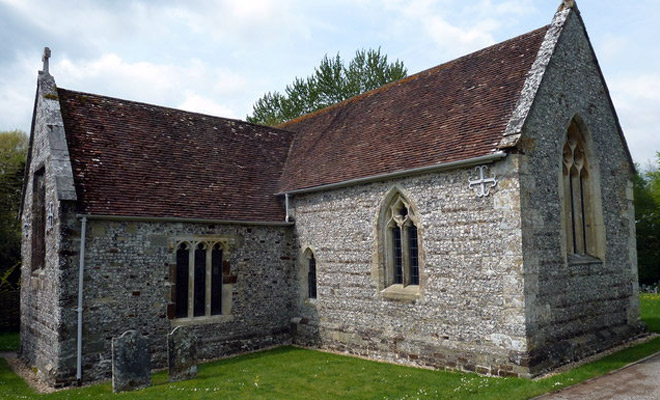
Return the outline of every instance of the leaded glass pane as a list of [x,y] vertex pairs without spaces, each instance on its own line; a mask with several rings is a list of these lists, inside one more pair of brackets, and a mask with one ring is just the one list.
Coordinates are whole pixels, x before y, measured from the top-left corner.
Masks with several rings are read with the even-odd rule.
[[201,243],[195,250],[194,257],[194,289],[193,316],[205,316],[206,279],[206,252]]
[[408,239],[409,269],[409,284],[414,285],[419,285],[419,272],[418,249],[418,243],[417,228],[413,225],[408,226]]
[[181,244],[176,253],[176,288],[175,311],[175,316],[178,318],[184,318],[188,316],[188,293],[189,271],[189,251],[184,244]]
[[212,250],[211,259],[211,315],[218,315],[222,314],[222,250],[219,244],[216,244]]
[[308,294],[309,298],[316,298],[317,296],[316,268],[316,261],[313,255],[309,260],[308,283]]
[[398,284],[402,284],[403,282],[402,276],[403,268],[402,250],[401,235],[401,229],[397,226],[392,229],[393,246],[394,266],[394,270],[393,283]]

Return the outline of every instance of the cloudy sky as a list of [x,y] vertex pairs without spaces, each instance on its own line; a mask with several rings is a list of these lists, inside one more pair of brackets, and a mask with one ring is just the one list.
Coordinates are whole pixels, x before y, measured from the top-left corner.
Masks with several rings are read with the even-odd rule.
[[[516,36],[549,23],[560,0],[224,0],[125,0],[0,0],[0,130],[19,129],[29,131],[37,69],[41,68],[42,47],[49,46],[52,51],[50,70],[60,87],[240,119],[251,112],[253,103],[267,91],[281,90],[297,76],[307,77],[325,54],[339,54],[349,60],[358,48],[379,48],[392,59],[402,60],[412,74],[497,42]],[[650,161],[660,146],[660,0],[577,0],[608,84],[634,159],[643,165]]]

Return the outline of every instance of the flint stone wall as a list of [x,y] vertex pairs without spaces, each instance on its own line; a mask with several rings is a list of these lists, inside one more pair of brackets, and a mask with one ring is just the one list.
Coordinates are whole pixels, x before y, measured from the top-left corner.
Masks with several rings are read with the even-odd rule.
[[[571,13],[550,62],[524,130],[520,156],[523,217],[526,304],[528,316],[532,370],[538,372],[548,368],[605,349],[640,332],[633,204],[632,197],[631,168],[617,126],[616,118],[592,51],[576,14]],[[577,114],[584,122],[593,157],[589,162],[598,169],[604,226],[601,233],[606,241],[603,263],[568,265],[561,233],[560,184],[562,151],[570,121]]]
[[[290,293],[293,287],[291,252],[293,247],[290,227],[246,226],[215,224],[111,221],[91,219],[87,221],[86,252],[84,276],[83,325],[83,381],[87,382],[110,378],[111,369],[111,339],[130,329],[138,329],[149,342],[152,368],[167,368],[167,335],[177,325],[188,325],[197,339],[199,360],[210,359],[266,347],[290,343],[289,321],[293,306]],[[231,314],[183,322],[167,318],[167,306],[170,299],[170,280],[169,273],[173,258],[175,242],[172,237],[231,237],[235,244],[230,256],[231,273],[236,276],[236,283],[232,285],[232,299]],[[77,279],[78,267],[80,221],[72,214],[68,220],[67,230],[73,233],[71,242],[66,244],[69,256],[63,271],[62,324],[60,331],[62,358],[58,375],[63,384],[70,384],[75,375]]]
[[[292,203],[299,257],[310,247],[317,259],[318,297],[315,302],[300,303],[297,311],[299,318],[293,321],[297,334],[296,340],[317,341],[322,348],[337,350],[377,359],[415,365],[443,366],[498,375],[517,375],[527,373],[522,363],[527,349],[524,307],[521,238],[517,175],[517,166],[511,157],[490,165],[489,174],[496,174],[499,182],[488,197],[478,198],[474,190],[468,187],[468,179],[475,176],[474,168],[470,168],[295,196]],[[421,225],[419,231],[421,253],[420,274],[421,297],[414,304],[385,298],[379,293],[377,281],[378,269],[377,219],[383,200],[394,187],[398,187],[417,209]],[[317,329],[318,338],[311,337]]]
[[[69,158],[54,80],[49,75],[39,72],[39,86],[36,98],[37,103],[28,169],[29,173],[24,195],[22,227],[22,250],[21,293],[21,347],[20,356],[28,365],[36,368],[40,377],[53,386],[60,386],[58,372],[63,361],[60,343],[62,337],[61,292],[62,272],[67,268],[66,260],[69,255],[65,244],[67,231],[61,220],[61,216],[71,209],[71,200],[75,199]],[[45,267],[32,272],[32,194],[33,174],[44,166],[46,212],[52,211],[52,224],[47,223],[45,238]]]

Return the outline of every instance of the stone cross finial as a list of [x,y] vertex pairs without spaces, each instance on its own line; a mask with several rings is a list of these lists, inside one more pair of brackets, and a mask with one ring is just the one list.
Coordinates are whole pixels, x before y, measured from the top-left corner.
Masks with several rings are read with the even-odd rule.
[[42,70],[46,73],[49,73],[49,59],[51,56],[51,51],[49,47],[45,47],[44,50],[43,57],[42,55],[43,66]]
[[576,5],[574,0],[562,0],[562,4],[559,7],[558,11],[561,11],[565,9],[572,8],[576,8]]

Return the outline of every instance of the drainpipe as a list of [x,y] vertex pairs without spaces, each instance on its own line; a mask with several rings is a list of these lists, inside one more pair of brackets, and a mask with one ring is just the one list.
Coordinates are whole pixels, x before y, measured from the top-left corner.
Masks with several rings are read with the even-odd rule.
[[81,386],[82,382],[82,314],[83,310],[82,306],[83,302],[83,280],[85,261],[85,250],[86,228],[87,219],[84,215],[82,218],[80,247],[79,275],[78,286],[78,306],[76,310],[78,314],[77,331],[77,371],[76,378],[78,386]]
[[285,212],[286,210],[285,222],[287,222],[288,223],[290,218],[289,213],[289,194],[287,193],[285,193]]

